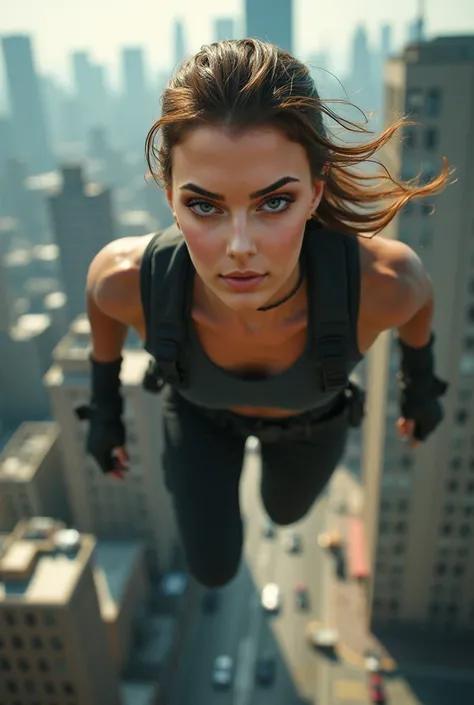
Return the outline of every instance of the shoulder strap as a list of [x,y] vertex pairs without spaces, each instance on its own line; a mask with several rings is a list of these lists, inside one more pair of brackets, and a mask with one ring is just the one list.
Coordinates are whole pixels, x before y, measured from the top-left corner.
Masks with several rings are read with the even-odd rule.
[[308,269],[308,282],[310,313],[310,321],[313,327],[313,340],[317,365],[320,372],[320,383],[323,391],[342,390],[346,387],[349,381],[348,373],[350,357],[350,316],[349,311],[346,251],[343,234],[322,228],[309,228],[305,236],[305,248],[309,258]]
[[175,225],[156,234],[149,242],[142,259],[140,274],[141,295],[146,327],[146,338],[144,347],[156,361],[153,366],[153,375],[176,386],[181,386],[185,383],[184,346],[186,335],[186,315],[188,304],[188,286],[191,263],[182,235]]

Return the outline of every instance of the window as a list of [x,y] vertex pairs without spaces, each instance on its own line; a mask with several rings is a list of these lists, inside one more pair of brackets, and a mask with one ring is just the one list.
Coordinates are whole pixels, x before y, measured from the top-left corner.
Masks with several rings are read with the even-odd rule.
[[456,564],[453,569],[453,573],[455,577],[461,577],[464,575],[465,569],[464,565],[460,564]]
[[432,215],[434,208],[433,209],[433,204],[428,202],[423,201],[421,204],[421,214],[424,216],[428,216]]
[[468,319],[470,323],[474,323],[474,305],[473,307],[472,305],[468,307]]
[[468,418],[468,414],[466,410],[465,409],[461,409],[456,412],[455,417],[455,422],[459,425],[464,425],[466,422]]
[[442,562],[435,564],[434,570],[435,574],[440,576],[445,574],[446,572],[446,564]]
[[425,149],[430,151],[436,149],[438,145],[439,137],[437,128],[433,127],[427,127],[424,133],[424,145]]
[[404,131],[403,146],[407,149],[414,149],[416,146],[416,132],[413,127],[407,126]]
[[405,111],[414,114],[420,114],[423,107],[424,101],[423,91],[418,88],[411,88],[406,91]]
[[426,99],[426,116],[434,118],[439,117],[441,110],[441,90],[437,88],[433,88],[428,91]]
[[408,511],[409,505],[409,504],[408,500],[404,499],[400,499],[398,503],[398,508],[399,512],[403,513]]
[[462,524],[464,525],[461,525],[460,530],[459,532],[462,537],[466,537],[470,535],[471,533],[471,529],[470,525],[466,524]]
[[406,532],[406,528],[407,528],[406,522],[397,522],[395,525],[395,529],[396,533],[403,534]]
[[458,482],[455,480],[449,480],[446,485],[446,490],[449,492],[455,492],[458,490],[459,486]]
[[37,616],[31,613],[27,613],[25,616],[25,624],[28,626],[33,627],[37,625]]
[[447,536],[451,534],[452,532],[452,525],[449,523],[444,523],[440,528],[440,532],[442,535]]
[[462,464],[461,458],[459,457],[455,457],[451,459],[450,464],[450,469],[456,471],[460,469]]

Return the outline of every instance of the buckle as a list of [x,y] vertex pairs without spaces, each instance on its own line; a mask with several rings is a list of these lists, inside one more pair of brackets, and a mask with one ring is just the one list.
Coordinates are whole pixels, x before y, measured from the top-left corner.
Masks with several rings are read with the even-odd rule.
[[319,339],[318,344],[321,368],[321,383],[323,391],[328,391],[336,389],[345,388],[348,382],[348,375],[346,367],[346,340],[344,336],[328,335]]
[[158,383],[161,389],[166,382],[172,385],[182,385],[184,382],[184,372],[181,368],[178,361],[179,353],[179,349],[178,344],[171,340],[160,340],[154,352],[154,356],[156,361],[155,372],[155,377],[157,380],[162,379]]

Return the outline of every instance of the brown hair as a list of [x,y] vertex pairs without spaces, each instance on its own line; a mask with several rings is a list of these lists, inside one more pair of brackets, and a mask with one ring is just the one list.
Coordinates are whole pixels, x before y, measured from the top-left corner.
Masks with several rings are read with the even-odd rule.
[[[304,64],[274,45],[249,38],[241,40],[227,40],[202,47],[198,53],[184,62],[168,85],[162,97],[162,115],[147,134],[145,149],[148,166],[155,181],[165,188],[171,183],[172,149],[186,131],[200,124],[216,124],[240,132],[252,127],[270,124],[280,128],[289,138],[302,144],[306,151],[313,177],[325,180],[323,197],[314,217],[325,225],[356,233],[377,233],[390,223],[405,204],[412,199],[434,195],[443,189],[451,172],[444,157],[442,172],[428,183],[422,183],[420,177],[404,181],[394,178],[380,162],[371,158],[403,127],[414,124],[402,118],[383,131],[379,137],[359,145],[345,144],[330,139],[323,120],[323,114],[351,132],[372,133],[360,123],[352,122],[337,115],[321,101],[309,71]],[[376,175],[352,168],[369,160],[380,168]]]

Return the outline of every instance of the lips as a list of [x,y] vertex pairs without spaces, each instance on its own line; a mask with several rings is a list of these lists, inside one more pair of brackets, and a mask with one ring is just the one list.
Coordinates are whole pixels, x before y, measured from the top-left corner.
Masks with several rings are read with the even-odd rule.
[[254,272],[232,272],[227,275],[221,277],[224,282],[232,289],[238,291],[249,291],[258,287],[263,281],[267,275]]

